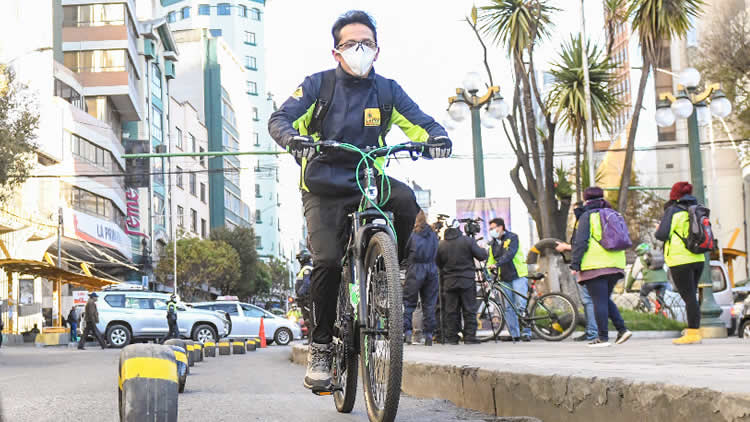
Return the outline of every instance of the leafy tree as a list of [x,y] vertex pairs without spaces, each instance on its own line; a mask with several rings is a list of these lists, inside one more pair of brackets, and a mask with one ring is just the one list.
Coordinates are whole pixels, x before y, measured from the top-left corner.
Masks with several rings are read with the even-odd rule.
[[[224,294],[230,294],[237,284],[241,277],[240,260],[236,251],[228,243],[221,241],[204,240],[197,238],[185,238],[177,241],[177,285],[178,291],[184,300],[192,300],[203,284],[219,289]],[[157,278],[163,283],[168,284],[167,275],[171,275],[173,270],[173,251],[174,243],[171,242],[165,248],[156,269]]]
[[[550,6],[548,0],[492,0],[488,6],[481,7],[479,14],[473,8],[471,19],[466,19],[484,47],[480,31],[491,38],[494,43],[505,49],[513,66],[514,85],[513,108],[510,115],[503,122],[503,128],[517,159],[516,164],[510,172],[512,182],[536,224],[540,238],[554,237],[562,239],[565,235],[565,223],[570,205],[570,197],[559,197],[554,187],[555,182],[554,152],[556,123],[553,119],[551,111],[541,97],[534,67],[534,49],[538,42],[548,37],[551,29],[551,15],[559,9]],[[539,106],[544,126],[538,127],[534,104]],[[487,65],[491,84],[492,76]]]
[[284,292],[289,291],[289,271],[286,266],[283,262],[274,257],[273,257],[268,264],[270,270],[272,285],[272,291],[277,292]]
[[648,77],[651,70],[659,63],[664,44],[669,45],[670,40],[683,37],[691,27],[690,19],[700,14],[703,0],[631,0],[628,15],[631,20],[633,31],[638,33],[637,37],[640,45],[643,62],[642,71],[628,135],[623,169],[618,194],[618,210],[625,215],[627,210],[629,189],[631,177],[636,134]]
[[[629,203],[627,209],[631,210],[623,215],[628,227],[633,245],[637,245],[641,243],[649,243],[653,245],[657,242],[654,236],[655,231],[664,213],[664,205],[666,201],[660,197],[655,192],[638,190],[632,191],[628,198]],[[616,208],[618,207],[617,198],[614,192],[608,192],[604,195],[612,204]],[[631,179],[631,185],[636,186],[640,185],[638,176],[633,172]]]
[[36,150],[36,146],[32,141],[39,123],[39,115],[36,109],[36,103],[28,92],[28,87],[16,79],[15,72],[9,67],[0,64],[0,203],[4,202],[12,195],[13,189],[23,184],[30,175],[35,163],[32,155]]
[[611,57],[614,45],[617,26],[624,24],[628,18],[628,0],[603,0],[604,9],[607,43],[606,57]]
[[[571,36],[569,42],[563,43],[558,60],[554,63],[550,72],[554,78],[553,86],[547,98],[548,107],[555,112],[555,121],[562,124],[575,137],[576,149],[576,198],[580,201],[583,188],[582,173],[587,173],[581,162],[581,147],[586,121],[585,85],[582,58],[583,53],[581,36]],[[622,106],[614,94],[612,87],[614,76],[611,71],[614,67],[598,47],[592,46],[587,40],[586,45],[586,53],[588,57],[590,96],[591,94],[592,124],[595,130],[602,128],[609,130],[615,117]],[[586,142],[582,153],[586,157]]]
[[706,32],[701,34],[701,43],[699,47],[697,67],[701,72],[706,80],[721,83],[723,90],[733,106],[733,112],[726,120],[733,126],[734,136],[738,138],[750,138],[750,10],[746,10],[741,2],[727,2],[720,6],[716,5],[716,11],[710,24],[706,26]]
[[231,230],[223,227],[212,230],[210,236],[212,240],[225,242],[234,248],[239,257],[241,272],[241,276],[233,287],[231,294],[244,298],[252,296],[269,291],[271,287],[271,281],[269,269],[259,258],[257,253],[254,229],[247,227],[236,227]]

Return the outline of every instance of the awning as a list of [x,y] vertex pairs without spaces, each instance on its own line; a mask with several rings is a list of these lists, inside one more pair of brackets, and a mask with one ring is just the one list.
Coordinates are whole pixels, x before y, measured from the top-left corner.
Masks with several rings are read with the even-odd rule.
[[60,280],[64,283],[68,283],[80,286],[90,290],[99,290],[106,286],[119,283],[118,281],[110,280],[76,273],[65,270],[41,261],[14,259],[5,259],[0,261],[0,268],[2,268],[7,272],[17,273],[37,277],[42,277],[51,280]]

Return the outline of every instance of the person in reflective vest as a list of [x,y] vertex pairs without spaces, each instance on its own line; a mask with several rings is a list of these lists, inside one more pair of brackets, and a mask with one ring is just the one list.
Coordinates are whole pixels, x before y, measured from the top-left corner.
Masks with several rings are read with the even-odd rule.
[[162,343],[167,340],[173,338],[179,338],[179,331],[177,321],[177,310],[176,297],[173,293],[167,303],[167,316],[166,314],[169,329],[167,335],[163,338]]
[[301,267],[297,275],[295,284],[296,302],[301,310],[304,323],[308,328],[308,337],[312,330],[313,322],[311,318],[310,305],[311,307],[310,295],[311,277],[313,266],[311,254],[307,250],[303,250],[298,253],[296,257]]
[[[525,297],[528,293],[528,271],[525,257],[521,249],[519,240],[516,234],[507,230],[503,218],[494,218],[489,224],[491,241],[489,251],[488,267],[497,270],[503,288],[518,310],[522,310],[526,308],[527,301]],[[521,334],[518,317],[509,303],[504,303],[504,310],[505,317],[511,337],[515,341],[521,340],[526,341],[531,341],[531,328],[526,326]],[[513,293],[511,289],[521,294],[522,296]]]

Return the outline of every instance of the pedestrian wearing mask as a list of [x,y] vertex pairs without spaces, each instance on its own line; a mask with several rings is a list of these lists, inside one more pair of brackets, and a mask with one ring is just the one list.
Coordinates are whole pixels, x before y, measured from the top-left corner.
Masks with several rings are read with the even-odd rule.
[[[488,268],[497,270],[498,276],[501,281],[501,286],[505,291],[509,299],[513,302],[517,309],[522,310],[526,308],[527,301],[525,297],[528,293],[528,270],[525,257],[522,251],[518,237],[515,233],[506,230],[505,223],[502,218],[494,218],[489,224],[491,241],[489,246],[489,258],[487,262]],[[505,302],[504,311],[505,318],[511,337],[515,343],[520,339],[526,342],[531,341],[531,328],[526,326],[521,334],[518,318],[511,304]],[[521,294],[517,296],[511,289]]]
[[478,246],[474,239],[464,235],[456,226],[446,229],[444,238],[439,244],[436,261],[441,273],[441,277],[444,283],[446,323],[444,328],[446,343],[455,345],[459,342],[457,329],[460,325],[460,310],[463,314],[463,338],[465,344],[478,344],[480,340],[476,338],[477,323],[476,314],[476,295],[475,278],[476,270],[474,260],[485,261],[488,257],[488,251]]
[[688,249],[686,241],[688,237],[690,226],[688,208],[699,204],[692,194],[692,185],[687,182],[676,182],[670,192],[670,206],[667,208],[655,235],[656,239],[664,242],[664,255],[665,261],[671,272],[673,281],[679,293],[686,305],[688,327],[683,336],[672,342],[679,345],[699,343],[703,340],[700,331],[700,314],[697,299],[697,293],[698,283],[705,266],[705,255],[701,253],[693,253]]
[[421,209],[417,215],[413,231],[407,243],[405,251],[405,258],[408,264],[404,289],[404,327],[405,343],[412,344],[412,317],[417,305],[418,299],[422,301],[423,329],[425,346],[431,346],[436,323],[435,318],[435,308],[438,297],[438,271],[436,263],[436,257],[439,243],[438,238],[426,221],[425,213]]
[[587,188],[584,192],[584,203],[581,214],[576,224],[575,236],[573,240],[571,269],[577,273],[579,283],[583,283],[586,287],[594,305],[594,310],[598,331],[598,337],[589,343],[589,347],[603,347],[610,346],[608,339],[608,320],[611,319],[618,333],[615,343],[622,344],[632,336],[611,297],[614,286],[624,276],[625,260],[625,250],[607,250],[603,246],[605,230],[609,227],[602,227],[600,214],[605,209],[611,209],[611,205],[603,198],[603,190],[597,186]]

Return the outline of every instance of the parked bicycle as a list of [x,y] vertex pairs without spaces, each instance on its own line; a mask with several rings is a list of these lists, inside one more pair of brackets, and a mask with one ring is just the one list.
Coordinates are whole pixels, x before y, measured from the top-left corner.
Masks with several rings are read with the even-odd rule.
[[[561,341],[568,337],[574,332],[578,318],[577,310],[573,301],[565,294],[556,292],[541,294],[535,284],[545,276],[541,273],[529,274],[529,292],[525,295],[511,288],[501,286],[496,276],[493,275],[483,266],[478,271],[480,289],[478,295],[479,306],[477,316],[481,330],[478,330],[477,337],[482,341],[496,340],[506,324],[503,311],[505,305],[509,306],[516,315],[521,329],[529,327],[539,337],[548,341]],[[525,297],[527,304],[524,309],[519,309],[511,298],[515,296]]]

